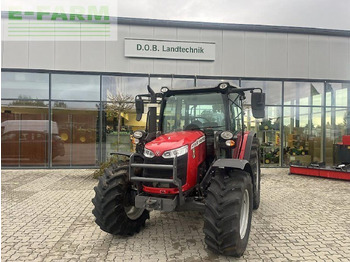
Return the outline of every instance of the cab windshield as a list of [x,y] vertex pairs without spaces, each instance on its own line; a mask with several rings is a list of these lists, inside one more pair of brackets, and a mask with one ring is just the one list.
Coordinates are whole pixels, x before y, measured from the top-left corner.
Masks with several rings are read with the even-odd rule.
[[163,116],[162,127],[163,132],[167,133],[172,132],[193,129],[200,129],[211,128],[217,130],[226,130],[225,119],[225,110],[222,93],[204,93],[202,94],[181,95],[171,96],[167,98]]

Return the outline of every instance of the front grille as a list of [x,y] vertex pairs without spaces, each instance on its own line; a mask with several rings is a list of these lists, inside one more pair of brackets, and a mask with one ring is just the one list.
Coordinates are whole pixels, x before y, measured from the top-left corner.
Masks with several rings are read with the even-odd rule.
[[[171,179],[173,175],[173,170],[157,169],[148,168],[144,168],[143,172],[143,176],[145,177],[160,178]],[[177,172],[178,178],[180,178],[182,182],[183,186],[186,182],[187,166],[187,161],[188,155],[186,154],[177,158]],[[146,158],[145,156],[144,160],[144,164],[157,164],[172,165],[173,163],[173,159],[166,159],[160,156],[161,157]],[[146,183],[145,185],[154,187],[175,187],[177,186],[171,184],[170,186],[168,184],[160,183]]]

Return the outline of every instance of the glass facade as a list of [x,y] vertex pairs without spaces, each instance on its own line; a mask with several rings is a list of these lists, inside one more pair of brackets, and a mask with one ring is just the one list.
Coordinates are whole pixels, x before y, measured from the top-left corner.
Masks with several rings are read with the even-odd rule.
[[[102,76],[102,122],[101,159],[104,161],[109,158],[111,154],[119,151],[128,152],[133,151],[134,148],[131,135],[133,130],[144,129],[146,123],[146,115],[140,121],[136,121],[136,115],[134,107],[134,97],[138,94],[146,94],[149,81],[148,77],[107,76]],[[118,124],[119,120],[118,115],[119,111],[113,114],[113,108],[119,109],[113,104],[113,100],[116,100],[120,105],[120,128]]]
[[62,100],[99,100],[100,94],[100,77],[96,75],[80,75],[76,74],[72,75],[68,74],[51,74],[51,99]]
[[167,87],[170,89],[176,89],[189,88],[193,88],[195,85],[194,78],[179,78],[155,77],[151,77],[150,80],[150,86],[155,90],[153,91],[159,92],[161,88],[162,87],[166,86]]
[[281,149],[281,124],[282,106],[265,106],[265,119],[255,119],[252,115],[251,109],[249,105],[245,105],[245,117],[244,115],[245,129],[256,132],[259,139],[261,145],[260,149],[261,157],[261,163],[263,166],[278,167],[281,163],[281,159],[280,155]]
[[148,75],[116,75],[51,72],[23,72],[7,70],[2,72],[1,133],[2,153],[1,157],[2,167],[18,168],[23,167],[95,167],[110,157],[111,153],[119,151],[133,151],[131,132],[140,129],[144,129],[146,124],[146,113],[139,123],[136,119],[134,100],[135,94],[146,94],[148,83],[157,93],[163,85],[173,89],[206,86],[216,86],[219,82],[227,81],[235,85],[245,87],[260,87],[266,94],[266,113],[264,119],[255,119],[252,115],[250,105],[250,92],[246,93],[244,121],[247,129],[256,132],[261,144],[261,162],[266,167],[287,166],[291,163],[306,164],[323,161],[330,165],[336,165],[338,160],[337,143],[341,143],[343,135],[350,135],[350,82],[314,81],[281,81],[273,80],[209,78]]
[[49,99],[49,74],[43,73],[35,73],[13,72],[2,73],[1,81],[2,99]]
[[325,116],[325,158],[327,162],[332,163],[338,163],[339,156],[337,150],[337,144],[342,142],[342,135],[350,135],[350,83],[334,83],[330,82],[326,83],[325,90],[326,95],[325,98],[326,107]]
[[[1,126],[1,146],[2,150],[1,155],[2,166],[9,166],[13,167],[30,166],[47,167],[49,158],[49,149],[48,145],[49,141],[49,110],[48,101],[22,100],[2,100],[1,111],[2,109]],[[56,133],[56,128],[53,132]]]
[[229,79],[196,79],[196,86],[199,87],[206,87],[206,86],[210,87],[218,85],[218,83],[223,82],[228,82],[232,85],[239,86],[239,79],[233,79],[235,80]]
[[[67,102],[58,101],[54,102],[51,102],[52,130],[52,166],[95,166],[98,162],[98,153],[97,155],[99,141],[97,139],[98,134],[99,104],[91,102]],[[63,144],[63,146],[57,146],[57,141]]]
[[120,94],[129,95],[133,98],[138,94],[147,93],[148,77],[135,77],[113,76],[102,76],[102,101],[109,101],[111,96],[114,96]]
[[284,112],[284,141],[283,145],[284,153],[284,164],[286,165],[290,163],[299,162],[302,164],[308,164],[312,162],[319,162],[323,161],[322,156],[322,150],[321,146],[322,134],[323,131],[321,122],[322,108],[320,107],[285,107]]
[[[266,94],[266,102],[265,100],[266,105],[282,105],[282,82],[278,81],[250,81],[242,80],[241,82],[241,86],[245,88],[254,88],[258,87],[262,89]],[[250,104],[251,99],[250,92],[246,92],[246,97],[245,104]]]

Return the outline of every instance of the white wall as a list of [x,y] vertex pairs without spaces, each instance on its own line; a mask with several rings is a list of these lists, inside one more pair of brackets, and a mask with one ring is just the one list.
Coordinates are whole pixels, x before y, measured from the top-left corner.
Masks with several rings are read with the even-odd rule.
[[[133,73],[168,74],[245,77],[258,77],[350,80],[350,37],[340,37],[298,34],[250,32],[223,30],[195,29],[142,26],[118,25],[118,41],[75,42],[71,41],[48,41],[44,42],[32,41],[28,38],[23,41],[3,41],[2,56],[2,68],[42,69],[110,72]],[[216,56],[215,61],[194,61],[128,58],[124,56],[124,37],[144,38],[166,40],[207,41],[216,43]]]

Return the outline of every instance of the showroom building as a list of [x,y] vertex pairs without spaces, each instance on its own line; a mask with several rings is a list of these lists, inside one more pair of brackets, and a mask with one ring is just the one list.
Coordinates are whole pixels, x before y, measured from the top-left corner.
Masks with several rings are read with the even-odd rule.
[[[109,22],[103,25],[104,29],[88,39],[84,38],[85,27],[81,26],[81,21],[40,21],[58,32],[58,27],[67,31],[69,26],[77,29],[79,37],[73,40],[66,36],[63,40],[53,35],[42,40],[39,35],[33,35],[35,20],[26,16],[20,21],[27,23],[16,39],[8,37],[12,23],[8,13],[2,13],[2,75],[1,120],[2,148],[1,163],[3,168],[67,168],[96,167],[117,150],[133,150],[131,134],[133,130],[144,128],[145,121],[136,122],[134,108],[122,113],[122,123],[118,144],[117,118],[107,110],[113,96],[122,94],[128,103],[136,94],[145,93],[148,84],[158,92],[163,85],[172,88],[194,88],[202,86],[213,86],[224,81],[243,87],[261,87],[266,93],[266,110],[265,119],[257,120],[252,117],[248,96],[244,118],[246,127],[256,132],[261,143],[261,157],[264,167],[287,166],[295,161],[304,164],[323,161],[330,165],[337,164],[337,143],[342,142],[342,136],[350,133],[350,31],[278,26],[248,25],[196,22],[170,21],[133,18],[109,18]],[[106,32],[114,31],[113,40]],[[28,23],[33,27],[28,30]]]

